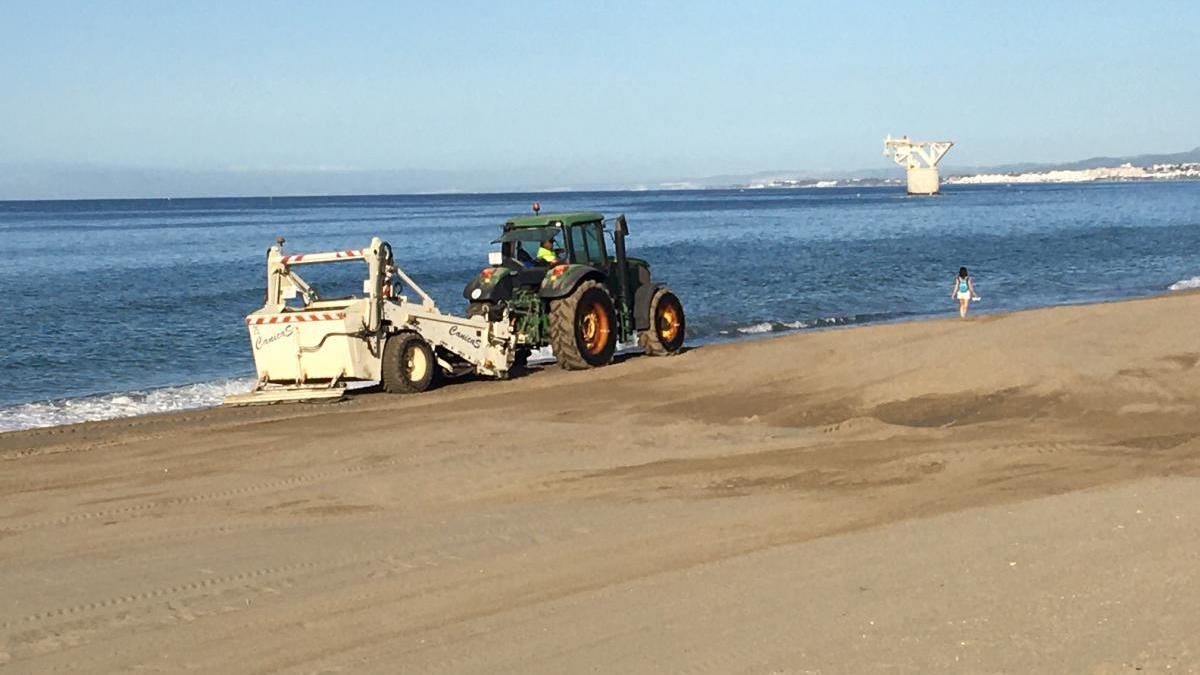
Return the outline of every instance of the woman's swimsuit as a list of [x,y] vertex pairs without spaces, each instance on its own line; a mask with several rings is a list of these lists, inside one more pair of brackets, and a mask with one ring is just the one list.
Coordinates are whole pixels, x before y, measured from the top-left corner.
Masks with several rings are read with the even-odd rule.
[[968,278],[959,277],[958,284],[957,298],[961,300],[970,299],[969,286]]

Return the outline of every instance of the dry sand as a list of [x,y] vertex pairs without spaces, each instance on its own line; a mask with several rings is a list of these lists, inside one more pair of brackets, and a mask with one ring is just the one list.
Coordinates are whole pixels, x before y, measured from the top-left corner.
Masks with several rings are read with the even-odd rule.
[[19,672],[573,673],[1192,672],[1200,665],[1200,366],[1200,294],[834,331],[696,349],[672,359],[632,358],[593,373],[544,370],[512,381],[463,383],[411,398],[369,393],[340,404],[208,410],[0,435],[0,671]]

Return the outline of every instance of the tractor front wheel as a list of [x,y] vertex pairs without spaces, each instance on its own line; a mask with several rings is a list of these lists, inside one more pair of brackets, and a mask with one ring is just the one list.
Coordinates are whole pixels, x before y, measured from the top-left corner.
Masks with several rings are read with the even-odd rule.
[[682,348],[684,340],[685,320],[682,304],[674,293],[664,288],[657,291],[651,301],[649,311],[650,325],[649,329],[641,332],[638,337],[639,343],[647,355],[656,356],[675,354]]
[[381,367],[382,387],[388,393],[419,393],[427,390],[434,384],[439,367],[432,349],[419,335],[409,332],[401,332],[388,337],[383,350]]
[[577,370],[606,365],[611,362],[617,343],[616,315],[612,300],[605,288],[593,280],[583,281],[569,296],[551,302],[550,329],[552,348],[558,364],[564,369]]

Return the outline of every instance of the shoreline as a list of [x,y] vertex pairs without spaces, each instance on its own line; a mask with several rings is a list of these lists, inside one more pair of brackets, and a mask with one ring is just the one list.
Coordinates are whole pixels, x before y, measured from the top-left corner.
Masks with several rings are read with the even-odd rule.
[[[954,316],[954,312],[948,309],[945,314],[930,312],[855,322],[836,323],[846,317],[812,320],[815,325],[790,328],[789,322],[765,322],[735,329],[737,334],[722,332],[708,336],[689,346],[689,350],[707,348],[718,345],[744,343],[826,331],[850,330],[874,326],[937,321]],[[240,392],[242,388],[230,389],[230,385],[244,380],[252,386],[252,372],[239,375],[231,375],[210,380],[119,391],[102,392],[83,395],[18,402],[0,406],[0,418],[8,411],[31,407],[61,408],[73,404],[84,404],[134,396],[150,397],[161,394],[168,395],[184,390],[211,388],[220,393],[221,400],[227,394]],[[1014,309],[973,309],[971,316],[988,316],[1040,311],[1054,308],[1109,304],[1151,299],[1195,292],[1200,292],[1199,286],[1193,287],[1169,288],[1152,294],[1095,300],[1076,301]],[[148,416],[181,413],[219,408],[222,403],[200,403],[134,413],[127,415],[98,416],[88,419],[7,429],[0,427],[0,436],[38,429],[49,429]],[[745,330],[769,323],[771,328],[762,332]],[[1193,281],[1193,279],[1176,281],[1172,286]],[[785,326],[777,330],[774,326]],[[364,389],[372,386],[363,384]]]

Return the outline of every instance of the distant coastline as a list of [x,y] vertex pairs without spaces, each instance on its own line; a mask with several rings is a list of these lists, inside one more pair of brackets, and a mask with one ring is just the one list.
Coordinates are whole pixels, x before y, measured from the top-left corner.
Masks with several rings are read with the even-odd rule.
[[[1200,146],[1187,151],[1119,157],[1101,156],[1065,163],[1026,163],[997,166],[956,166],[943,164],[939,167],[943,184],[963,185],[1112,182],[1168,180],[1200,180]],[[906,184],[903,171],[894,169],[865,170],[853,172],[776,171],[740,176],[715,177],[693,181],[690,185],[714,188],[723,187],[740,189],[898,186]]]
[[1013,173],[988,173],[960,176],[948,176],[942,181],[946,184],[998,184],[1021,183],[1074,183],[1104,181],[1179,180],[1191,180],[1200,179],[1200,163],[1166,164],[1157,164],[1149,166],[1136,166],[1130,163],[1126,163],[1119,166],[1072,170],[1056,170]]
[[[1200,162],[1195,163],[1161,164],[1142,166],[1125,163],[1118,166],[1081,169],[1059,169],[1036,171],[982,173],[972,174],[952,174],[944,176],[941,182],[945,185],[974,185],[1064,183],[1109,182],[1167,180],[1200,180]],[[903,177],[889,178],[800,179],[779,179],[752,182],[735,186],[741,189],[863,187],[904,184]]]

